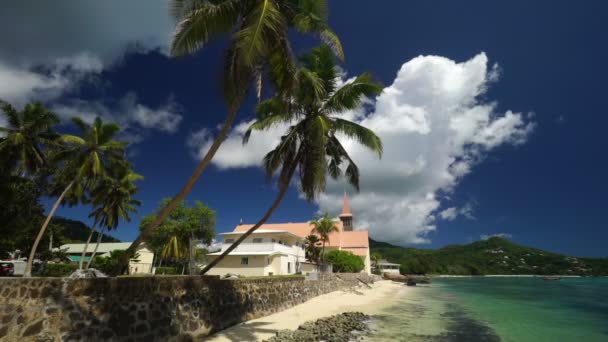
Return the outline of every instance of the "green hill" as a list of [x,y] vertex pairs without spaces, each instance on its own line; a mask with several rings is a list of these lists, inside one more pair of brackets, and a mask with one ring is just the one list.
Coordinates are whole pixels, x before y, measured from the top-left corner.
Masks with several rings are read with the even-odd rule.
[[[52,223],[57,226],[60,226],[61,238],[61,243],[72,243],[85,242],[90,232],[90,227],[81,221],[73,220],[61,217],[53,218]],[[102,238],[102,242],[119,242],[121,241],[109,235],[103,234]],[[97,241],[98,233],[96,232],[93,236],[92,241]]]
[[602,275],[608,275],[608,258],[582,258],[567,256],[520,245],[498,237],[488,239],[464,245],[452,245],[436,250],[430,250],[400,247],[370,239],[370,248],[372,253],[376,252],[389,261],[401,264],[401,272],[407,274],[443,274],[466,275],[502,274],[581,275],[589,276]]

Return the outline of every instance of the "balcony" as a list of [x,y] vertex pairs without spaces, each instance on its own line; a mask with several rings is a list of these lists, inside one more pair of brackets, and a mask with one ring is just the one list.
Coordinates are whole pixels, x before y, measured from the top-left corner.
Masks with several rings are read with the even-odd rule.
[[[292,246],[287,246],[282,244],[276,243],[267,242],[265,243],[242,243],[235,249],[231,252],[238,253],[259,253],[264,252],[268,253],[279,252],[287,254],[299,254],[304,255],[304,251],[300,247]],[[230,244],[223,243],[221,252],[226,250]]]

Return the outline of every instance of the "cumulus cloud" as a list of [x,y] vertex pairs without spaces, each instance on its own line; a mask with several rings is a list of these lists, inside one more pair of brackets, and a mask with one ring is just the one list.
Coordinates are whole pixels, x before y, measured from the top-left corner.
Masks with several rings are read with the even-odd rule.
[[[355,216],[355,226],[360,229],[369,229],[372,238],[397,244],[428,243],[439,219],[455,219],[459,214],[473,219],[474,203],[466,204],[459,209],[454,206],[441,210],[449,200],[446,195],[454,191],[455,187],[491,150],[504,145],[521,145],[535,128],[530,115],[508,111],[498,113],[496,103],[481,100],[482,95],[498,78],[499,70],[498,66],[489,66],[487,55],[480,53],[469,60],[460,63],[441,56],[419,56],[403,64],[395,79],[374,102],[369,111],[343,113],[345,117],[374,130],[384,141],[384,154],[381,160],[355,142],[343,138],[345,147],[359,166],[361,193],[351,193],[351,208]],[[233,131],[216,156],[214,163],[221,168],[258,166],[263,155],[272,148],[286,127],[277,127],[267,133],[255,133],[247,146],[242,146],[240,140],[249,122],[243,122]],[[342,197],[345,185],[341,182],[329,182],[326,193],[320,196],[318,205],[324,210],[335,213],[341,209]],[[198,156],[207,149],[210,135],[206,132],[205,138],[194,145]]]
[[493,237],[498,237],[506,239],[511,239],[512,237],[512,235],[508,233],[497,233],[495,234],[488,234],[490,235],[484,234],[480,235],[480,239],[483,240],[487,240]]
[[51,110],[57,114],[63,122],[67,122],[76,116],[91,124],[96,117],[100,117],[105,121],[114,122],[120,124],[123,131],[121,138],[134,143],[139,142],[143,139],[141,128],[150,128],[169,133],[173,133],[177,131],[178,126],[182,119],[180,107],[173,100],[170,96],[165,103],[156,108],[151,108],[139,103],[137,97],[134,93],[128,93],[114,104],[112,104],[102,101],[90,101],[74,100],[58,103],[52,106]]
[[[141,128],[152,128],[171,133],[176,131],[181,120],[178,107],[171,98],[156,109],[134,101],[138,98],[131,92],[116,101],[105,99],[89,102],[78,99],[64,99],[65,95],[77,88],[85,81],[99,76],[103,70],[111,68],[122,60],[126,53],[156,51],[167,53],[174,24],[168,13],[168,4],[167,0],[99,1],[62,1],[58,2],[23,0],[4,7],[0,14],[0,40],[2,44],[0,51],[0,98],[20,107],[31,101],[41,101],[51,103],[54,110],[65,118],[77,115],[90,122],[96,116],[126,125],[136,124]],[[132,135],[133,140],[137,140],[137,135]],[[116,109],[121,115],[115,114]],[[61,103],[56,102],[61,98]]]

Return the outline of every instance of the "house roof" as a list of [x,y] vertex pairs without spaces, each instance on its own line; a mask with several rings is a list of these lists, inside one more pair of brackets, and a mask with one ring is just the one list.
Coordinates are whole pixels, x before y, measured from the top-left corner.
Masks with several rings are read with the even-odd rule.
[[[344,248],[353,247],[353,248],[360,247],[367,248],[369,247],[368,232],[363,230],[359,231],[343,231],[343,227],[342,222],[335,222],[341,232],[335,232],[330,234],[329,237],[328,247],[340,247]],[[275,223],[262,225],[258,231],[286,231],[303,238],[311,234],[312,226],[309,222],[302,222],[300,223]],[[234,232],[244,232],[251,228],[254,225],[242,224],[235,227]]]
[[344,193],[343,206],[342,213],[338,216],[343,217],[351,217],[353,216],[349,206],[349,201],[346,192]]
[[[277,251],[273,251],[253,252],[236,252],[232,251],[227,255],[234,256],[241,256],[266,255],[270,256],[277,255],[288,255],[284,253]],[[223,254],[222,253],[222,251],[217,251],[219,252],[210,253],[206,254],[210,256],[215,256]]]
[[[99,254],[108,253],[114,250],[126,250],[133,242],[120,242],[118,243],[100,243],[97,252]],[[60,247],[61,250],[66,250],[66,253],[70,254],[73,253],[82,253],[85,243],[75,243],[71,244],[65,244]],[[87,249],[87,253],[92,253],[95,247],[95,243],[90,243]],[[138,249],[145,248],[144,244],[141,244]]]
[[[285,235],[289,235],[294,236],[298,238],[303,239],[304,238],[299,235],[298,235],[286,230],[282,230],[262,229],[257,229],[256,231],[251,234],[264,234],[273,233]],[[217,234],[220,235],[240,235],[244,234],[247,230],[238,230],[240,231],[236,231]]]
[[383,259],[383,260],[378,261],[378,265],[397,266],[400,266],[400,264],[388,262],[388,261]]

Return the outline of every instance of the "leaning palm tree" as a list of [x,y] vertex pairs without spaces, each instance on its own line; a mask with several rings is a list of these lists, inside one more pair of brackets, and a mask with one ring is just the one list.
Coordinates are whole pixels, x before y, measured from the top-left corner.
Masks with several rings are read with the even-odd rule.
[[331,233],[340,232],[336,221],[329,217],[328,213],[325,214],[310,222],[313,228],[312,227],[311,233],[318,235],[320,240],[322,243],[322,247],[321,256],[323,261],[325,261],[325,247],[330,238]]
[[77,118],[73,118],[73,122],[80,130],[81,136],[71,135],[63,135],[57,140],[63,144],[62,149],[53,157],[63,165],[55,177],[55,189],[50,193],[58,196],[40,230],[32,247],[24,274],[25,277],[30,277],[33,263],[37,247],[58,207],[65,199],[72,203],[82,202],[86,191],[102,177],[106,175],[109,168],[125,164],[125,151],[126,143],[117,141],[113,139],[120,129],[118,125],[111,123],[104,123],[100,118],[96,118],[92,126]]
[[358,168],[341,143],[339,137],[347,137],[356,141],[382,157],[382,144],[380,138],[367,128],[339,117],[342,112],[359,108],[365,97],[378,95],[382,89],[378,83],[374,82],[369,74],[362,74],[349,83],[338,88],[338,75],[334,56],[329,46],[321,45],[302,58],[302,64],[295,74],[293,91],[289,94],[280,94],[259,104],[257,108],[258,119],[253,123],[243,137],[245,144],[253,130],[263,130],[278,124],[286,123],[291,125],[276,147],[264,157],[263,165],[269,178],[278,173],[279,194],[262,219],[202,270],[203,274],[218,263],[245,239],[267,221],[282,200],[296,171],[301,192],[308,201],[316,199],[317,195],[325,190],[327,174],[334,179],[342,177],[342,163],[347,163],[344,174],[348,183],[359,189],[359,173]]
[[252,83],[256,84],[258,100],[261,96],[262,81],[264,74],[280,92],[288,92],[293,85],[295,67],[288,35],[288,29],[293,28],[299,32],[317,35],[330,46],[339,58],[343,59],[342,46],[337,36],[328,26],[327,0],[172,0],[171,9],[178,22],[174,35],[171,50],[173,56],[192,54],[204,47],[213,39],[219,36],[230,35],[230,43],[226,52],[222,78],[224,99],[228,109],[228,113],[214,141],[183,187],[161,211],[153,222],[138,237],[127,250],[119,264],[122,269],[118,269],[113,273],[121,273],[126,267],[128,259],[135,251],[138,245],[157,229],[175,207],[186,197],[210,162],[229,132],[239,109]]
[[52,130],[53,126],[59,123],[58,117],[53,113],[44,108],[40,103],[31,103],[26,105],[22,111],[19,111],[6,102],[0,100],[0,106],[7,120],[8,127],[0,127],[0,133],[6,135],[0,139],[0,152],[9,158],[5,162],[11,162],[11,167],[17,175],[24,175],[27,173],[34,173],[38,171],[42,168],[48,166],[48,159],[44,152],[44,146],[54,145],[59,135]]
[[[133,198],[139,188],[133,182],[143,180],[143,176],[135,173],[128,167],[119,166],[110,170],[109,176],[102,179],[91,192],[91,201],[94,208],[91,216],[95,218],[95,222],[99,222],[101,227],[97,237],[97,242],[92,254],[87,263],[86,268],[89,268],[92,261],[95,256],[105,230],[109,231],[116,229],[120,220],[131,221],[130,213],[137,212],[137,208],[141,205],[140,201]],[[81,259],[80,268],[83,269],[82,264],[91,238],[94,232],[94,226],[90,234],[82,254]]]

